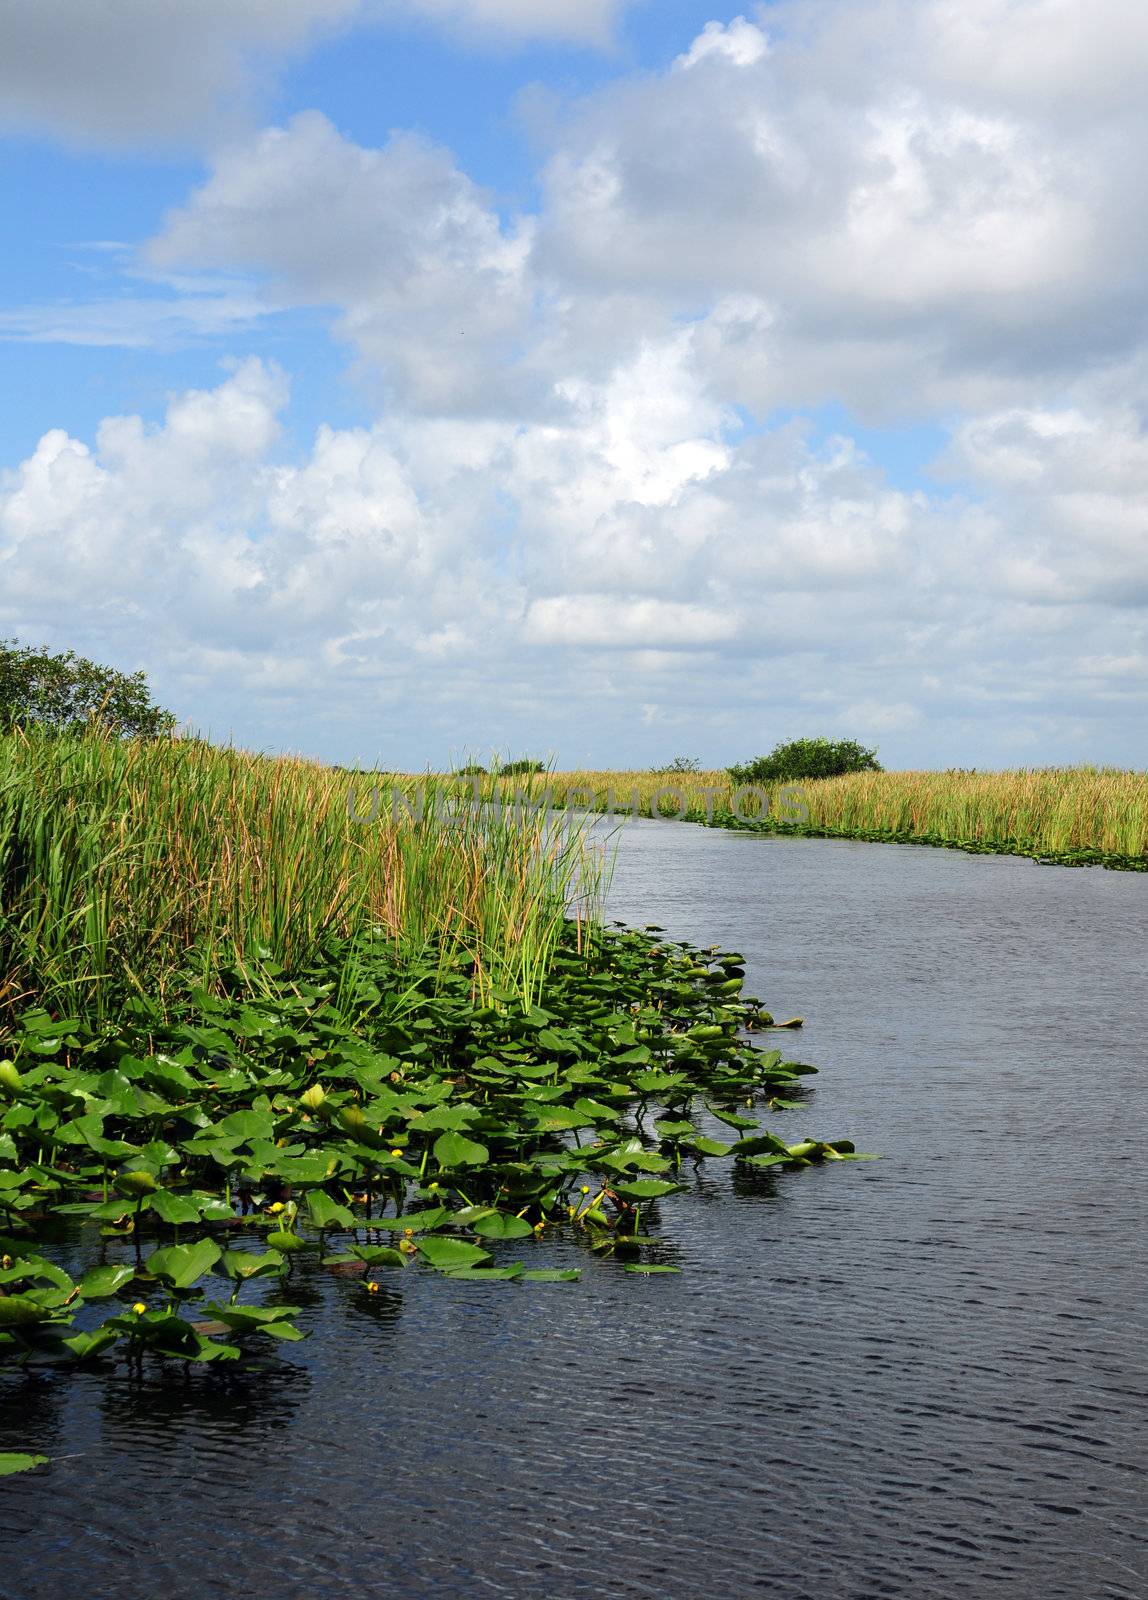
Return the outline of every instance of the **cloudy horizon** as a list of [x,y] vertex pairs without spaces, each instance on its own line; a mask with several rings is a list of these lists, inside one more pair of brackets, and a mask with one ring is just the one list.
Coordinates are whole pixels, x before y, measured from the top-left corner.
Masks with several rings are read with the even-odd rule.
[[0,315],[8,382],[0,414],[0,635],[71,648],[148,677],[180,720],[243,745],[411,769],[493,749],[597,768],[645,767],[684,754],[716,767],[806,733],[860,738],[893,767],[1107,763],[1143,768],[1148,684],[1148,278],[1145,273],[1148,11],[1126,0],[799,0],[725,8],[683,0],[342,0],[123,0],[112,16],[59,0],[1,0],[0,129],[7,156],[11,237]]

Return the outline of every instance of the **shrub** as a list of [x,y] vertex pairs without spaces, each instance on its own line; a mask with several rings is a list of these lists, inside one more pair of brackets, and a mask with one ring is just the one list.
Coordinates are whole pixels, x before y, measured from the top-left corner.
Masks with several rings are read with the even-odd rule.
[[546,771],[546,764],[542,761],[524,757],[514,759],[500,764],[497,770],[500,776],[515,776],[540,773]]
[[771,753],[727,769],[734,785],[760,784],[829,777],[855,772],[882,770],[874,749],[867,749],[854,740],[832,740],[822,737],[810,739],[797,739],[777,744]]
[[700,760],[683,756],[677,756],[669,763],[651,770],[657,775],[682,775],[698,773],[701,769]]

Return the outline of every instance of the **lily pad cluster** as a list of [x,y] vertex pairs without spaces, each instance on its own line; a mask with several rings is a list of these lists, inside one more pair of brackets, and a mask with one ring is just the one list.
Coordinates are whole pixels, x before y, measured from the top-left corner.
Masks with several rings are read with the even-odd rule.
[[[673,1272],[644,1228],[703,1161],[732,1160],[756,1169],[860,1159],[848,1141],[786,1140],[760,1123],[762,1110],[798,1107],[810,1067],[758,1046],[755,1036],[778,1026],[759,1000],[744,995],[741,955],[663,941],[660,930],[570,927],[559,945],[538,1005],[496,988],[490,1004],[477,1004],[468,961],[429,948],[422,963],[399,958],[386,940],[331,945],[310,970],[268,976],[258,996],[238,973],[216,993],[191,985],[163,1008],[137,996],[113,1025],[29,1009],[0,1044],[0,1362],[85,1362],[112,1355],[213,1363],[303,1337],[288,1285],[301,1252],[332,1272],[362,1277],[362,1293],[377,1292],[377,1273],[424,1269],[465,1281],[572,1281],[579,1272],[546,1259],[549,1239],[573,1236],[636,1273]],[[77,1232],[100,1245],[101,1262],[75,1277],[64,1268]],[[239,1230],[261,1248],[233,1248]]]

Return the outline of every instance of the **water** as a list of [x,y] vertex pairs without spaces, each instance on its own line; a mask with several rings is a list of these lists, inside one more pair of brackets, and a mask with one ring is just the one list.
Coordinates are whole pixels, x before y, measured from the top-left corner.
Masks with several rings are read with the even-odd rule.
[[5,1378],[3,1446],[32,1446],[58,1458],[49,1474],[1,1483],[2,1600],[146,1593],[200,1600],[456,1596],[575,1597],[929,1597],[1090,1600],[1148,1594],[1144,1530],[1144,1116],[1148,878],[924,849],[728,834],[664,822],[626,823],[610,902],[613,916],[745,952],[748,990],[807,1026],[776,1040],[824,1069],[808,1106],[773,1120],[785,1132],[852,1138],[883,1161],[751,1178],[713,1162],[697,1192],[663,1203],[661,1228],[684,1275],[640,1280],[570,1249],[585,1271],[580,1285],[476,1286],[410,1271],[369,1301],[352,1281],[303,1278],[301,1302],[315,1337],[260,1373],[129,1382],[100,1376]]

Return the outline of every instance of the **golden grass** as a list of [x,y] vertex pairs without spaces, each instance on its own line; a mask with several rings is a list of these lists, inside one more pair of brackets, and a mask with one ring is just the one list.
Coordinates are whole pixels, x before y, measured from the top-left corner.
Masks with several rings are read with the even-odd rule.
[[[808,810],[810,826],[849,833],[886,831],[990,846],[1006,846],[1034,854],[1055,855],[1088,850],[1132,858],[1148,856],[1148,773],[1110,768],[1074,767],[998,771],[926,771],[868,772],[801,783],[801,798]],[[691,817],[729,812],[733,792],[727,772],[717,769],[687,775],[629,771],[566,771],[499,781],[502,791],[551,788],[557,805],[580,789],[579,805],[594,797],[594,808],[604,807],[609,793],[619,813],[634,806],[648,816],[658,789],[664,790],[659,808],[671,815],[680,803],[669,791],[680,789]],[[773,791],[773,816],[779,815],[779,796]],[[741,807],[747,815],[756,808],[752,800]]]

